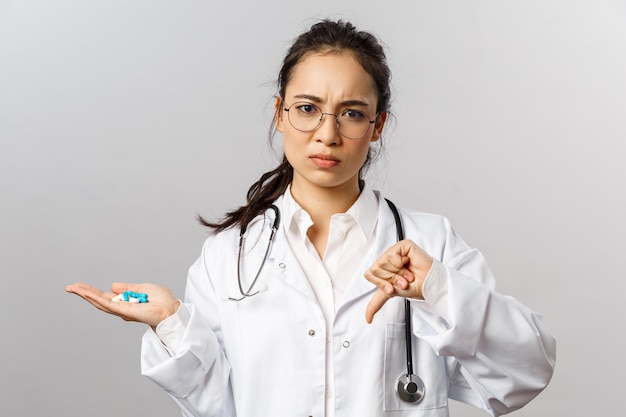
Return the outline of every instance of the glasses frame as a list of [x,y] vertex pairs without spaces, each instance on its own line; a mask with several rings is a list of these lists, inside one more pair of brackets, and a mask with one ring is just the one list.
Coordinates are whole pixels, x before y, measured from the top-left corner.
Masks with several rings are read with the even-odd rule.
[[[343,137],[350,140],[357,140],[361,139],[366,136],[369,130],[371,125],[375,123],[380,113],[377,112],[373,120],[368,120],[368,127],[361,136],[355,137],[350,137],[341,132],[339,125],[339,115],[331,113],[323,112],[321,108],[315,104],[305,101],[297,101],[288,106],[286,103],[283,105],[283,109],[287,114],[287,118],[292,127],[297,130],[301,132],[309,132],[313,131],[317,129],[322,125],[323,121],[325,115],[334,116],[335,120],[335,127],[338,133]],[[289,112],[293,106],[300,104],[304,104],[313,106],[321,112],[318,122],[316,126],[310,129],[306,130],[296,127],[290,119]]]

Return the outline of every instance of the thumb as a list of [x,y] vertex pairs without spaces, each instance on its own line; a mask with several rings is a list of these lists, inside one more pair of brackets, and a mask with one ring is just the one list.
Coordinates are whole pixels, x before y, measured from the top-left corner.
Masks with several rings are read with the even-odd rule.
[[365,313],[367,323],[372,323],[374,316],[391,297],[379,288],[374,294],[367,305]]
[[111,289],[115,294],[119,294],[124,292],[127,291],[140,292],[140,288],[139,290],[140,284],[115,282],[111,284]]

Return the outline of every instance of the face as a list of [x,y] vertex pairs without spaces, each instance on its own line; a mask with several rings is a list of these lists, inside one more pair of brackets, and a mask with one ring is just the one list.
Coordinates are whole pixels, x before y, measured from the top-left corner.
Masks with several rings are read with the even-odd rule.
[[[284,152],[294,171],[292,190],[305,191],[311,187],[327,189],[344,189],[358,190],[358,173],[365,160],[371,143],[379,139],[385,120],[386,114],[376,116],[377,94],[373,79],[349,53],[308,54],[295,66],[291,79],[286,87],[284,101],[279,104],[275,121],[277,130],[283,134]],[[357,139],[348,139],[337,131],[335,115],[351,116],[362,112],[368,120],[376,120],[367,129],[366,134]],[[330,113],[334,115],[325,115],[319,128],[307,132],[303,132],[293,127],[284,108],[290,106],[290,112],[301,111],[309,111],[314,108],[310,104],[314,105],[324,113]],[[299,103],[297,110],[293,103]]]

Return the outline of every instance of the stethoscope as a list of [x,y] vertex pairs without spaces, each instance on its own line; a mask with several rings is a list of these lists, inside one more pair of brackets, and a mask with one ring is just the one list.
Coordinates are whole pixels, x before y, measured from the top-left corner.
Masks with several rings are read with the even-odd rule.
[[[406,373],[401,374],[397,379],[396,384],[396,391],[400,399],[405,402],[413,403],[417,403],[421,402],[425,394],[425,386],[421,378],[413,373],[412,348],[411,315],[411,308],[409,300],[405,298],[405,326],[406,358],[407,366]],[[247,226],[242,226],[240,232],[238,248],[237,271],[237,278],[241,298],[228,297],[232,301],[240,301],[253,296],[264,290],[265,287],[252,292],[268,257],[280,223],[280,212],[277,206],[273,204],[269,207],[275,212],[275,217],[271,227],[271,234],[263,258],[255,276],[247,290],[243,289],[241,277],[241,264]],[[400,241],[404,239],[403,227],[399,213],[395,205],[390,200],[385,199],[393,214],[396,228],[397,240]]]

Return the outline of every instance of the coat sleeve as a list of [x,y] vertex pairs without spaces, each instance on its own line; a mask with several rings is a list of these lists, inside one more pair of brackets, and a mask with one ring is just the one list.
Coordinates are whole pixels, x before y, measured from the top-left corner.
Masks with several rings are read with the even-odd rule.
[[[426,301],[413,301],[413,322],[416,336],[427,342],[438,355],[447,357],[450,368],[450,398],[477,406],[496,416],[502,415],[521,408],[542,391],[552,377],[555,361],[556,344],[554,339],[538,314],[532,311],[514,298],[495,292],[495,281],[481,253],[467,245],[453,230],[444,217],[445,242],[436,249],[432,247],[427,249],[436,258],[431,279],[439,281],[426,284],[424,290]],[[428,285],[432,290],[429,296]]]
[[216,298],[205,262],[206,244],[202,254],[189,270],[183,306],[189,313],[189,321],[185,329],[178,354],[171,356],[158,338],[151,329],[146,332],[142,340],[141,361],[142,373],[166,391],[180,409],[184,416],[220,417],[234,415],[232,394],[229,382],[230,366],[224,353],[221,337],[221,330],[217,318]]

